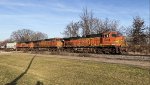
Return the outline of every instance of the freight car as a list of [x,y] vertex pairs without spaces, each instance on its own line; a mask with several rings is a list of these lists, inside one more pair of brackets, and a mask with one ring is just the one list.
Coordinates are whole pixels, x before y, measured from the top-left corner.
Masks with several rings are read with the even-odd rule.
[[7,43],[6,45],[6,49],[5,50],[9,51],[16,50],[16,44],[18,43],[14,42],[12,43]]
[[59,51],[76,52],[93,53],[104,53],[109,54],[107,53],[116,54],[121,54],[125,52],[127,52],[126,46],[127,46],[125,41],[125,37],[123,36],[118,32],[113,31],[111,32],[107,32],[99,34],[96,34],[88,35],[84,37],[78,37],[62,38],[54,38],[42,40],[26,42],[18,42],[16,46],[17,50],[35,50],[42,51],[40,50],[53,51]]

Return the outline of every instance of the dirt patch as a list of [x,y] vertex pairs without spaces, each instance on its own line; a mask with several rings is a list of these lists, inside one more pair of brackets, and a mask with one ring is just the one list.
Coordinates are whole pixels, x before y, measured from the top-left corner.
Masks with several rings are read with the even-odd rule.
[[[86,54],[76,54],[72,53],[74,54],[69,54],[65,55],[67,54],[62,55],[58,54],[60,55],[43,54],[38,54],[38,57],[54,57],[58,58],[71,59],[83,60],[94,61],[109,63],[122,64],[132,65],[140,67],[149,68],[150,70],[150,60],[149,62],[150,57],[146,56],[147,57],[139,56],[133,56],[117,55],[109,55],[99,54],[100,55],[95,54],[97,55],[93,54],[92,55]],[[0,54],[13,54],[11,53],[16,54],[26,55],[30,55],[32,56],[36,54],[27,53],[23,53],[11,52],[0,52]]]
[[8,52],[0,51],[0,54],[8,54],[13,52]]
[[[84,55],[83,57],[80,53],[81,56],[80,57],[75,55],[75,53],[73,56],[69,55],[70,56],[66,55],[50,55],[42,54],[38,54],[38,56],[45,57],[55,57],[60,58],[71,59],[86,60],[92,61],[90,60],[95,61],[96,61],[108,63],[123,64],[132,65],[140,67],[145,67],[143,68],[147,67],[145,68],[150,68],[150,61],[143,61],[136,59],[132,59],[130,58],[131,56],[115,55],[102,55],[104,54],[97,56],[95,55],[88,57]],[[123,57],[125,57],[125,60],[124,58],[120,59],[120,56]],[[139,55],[138,58],[142,58],[142,56],[140,57]]]

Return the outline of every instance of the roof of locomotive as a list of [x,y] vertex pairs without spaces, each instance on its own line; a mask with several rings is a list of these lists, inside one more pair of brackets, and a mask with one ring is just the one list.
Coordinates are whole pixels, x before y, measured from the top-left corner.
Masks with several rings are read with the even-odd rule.
[[102,33],[98,34],[96,34],[86,35],[86,38],[97,37],[102,37]]
[[109,33],[113,34],[111,33],[119,34],[117,33],[122,34],[118,31],[109,31],[107,32],[103,32],[103,34],[111,34]]
[[105,32],[97,34],[92,34],[80,37],[81,36],[75,37],[63,38],[65,40],[77,39],[82,38],[88,38],[99,37],[103,37],[103,35],[108,34],[114,33],[117,34],[122,34],[120,32],[116,31],[108,31],[110,32]]
[[21,41],[23,42],[17,42],[20,43],[25,43],[36,42],[45,41],[58,40],[62,40],[64,38],[48,38],[50,39],[45,39],[32,41],[23,41],[25,42]]
[[63,38],[65,40],[76,39],[85,38],[89,38],[98,37],[102,37],[102,33],[98,34],[93,34],[80,37],[81,36],[75,37]]

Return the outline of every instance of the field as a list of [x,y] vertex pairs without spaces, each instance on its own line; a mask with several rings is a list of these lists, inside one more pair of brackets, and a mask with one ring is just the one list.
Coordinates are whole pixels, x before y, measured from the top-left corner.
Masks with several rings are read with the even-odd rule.
[[133,65],[116,64],[100,62],[101,61],[87,60],[80,59],[62,58],[58,57],[58,55],[42,55],[36,54],[38,55],[33,54],[19,53],[0,53],[0,85],[149,85],[150,81],[150,72],[149,74],[150,69],[149,68],[133,66]]

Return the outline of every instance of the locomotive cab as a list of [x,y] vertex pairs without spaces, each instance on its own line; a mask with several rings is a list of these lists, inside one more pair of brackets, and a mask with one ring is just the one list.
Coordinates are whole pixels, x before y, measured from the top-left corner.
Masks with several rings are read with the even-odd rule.
[[123,47],[121,46],[126,46],[126,44],[124,36],[122,36],[122,34],[118,32],[107,32],[109,33],[104,33],[103,36],[103,44],[105,45],[109,45],[120,46]]
[[127,51],[126,46],[127,45],[125,41],[125,38],[121,33],[117,32],[106,32],[108,33],[103,33],[103,38],[102,36],[103,40],[103,45],[106,47],[115,47],[118,51],[122,53],[122,52],[126,52]]

